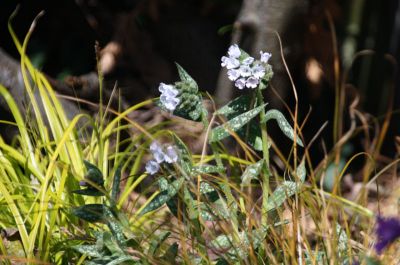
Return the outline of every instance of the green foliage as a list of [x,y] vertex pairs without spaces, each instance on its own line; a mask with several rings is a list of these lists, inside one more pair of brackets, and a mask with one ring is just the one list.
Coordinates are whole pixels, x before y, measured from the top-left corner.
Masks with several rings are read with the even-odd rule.
[[[260,90],[266,89],[273,74],[271,66],[266,64],[266,73],[258,87],[235,99],[213,113],[213,117],[224,116],[226,122],[212,129],[197,83],[181,66],[177,64],[180,81],[175,83],[181,102],[173,114],[190,120],[201,121],[205,124],[204,132],[209,132],[210,150],[206,144],[201,156],[191,153],[185,142],[174,132],[164,129],[165,124],[145,128],[126,118],[129,113],[149,104],[151,100],[140,103],[113,117],[101,113],[97,121],[82,113],[71,120],[67,119],[61,104],[43,74],[34,68],[25,54],[27,38],[22,45],[12,33],[21,56],[21,66],[32,113],[23,116],[7,89],[0,85],[0,92],[13,115],[19,133],[11,145],[0,139],[0,202],[3,208],[0,223],[2,231],[18,230],[15,237],[5,234],[0,237],[0,258],[5,257],[5,264],[13,264],[13,258],[24,258],[33,264],[36,260],[56,264],[141,264],[293,264],[297,263],[310,264],[347,264],[364,255],[367,263],[374,264],[375,260],[367,256],[360,247],[355,248],[353,242],[361,238],[351,238],[347,213],[343,207],[372,216],[362,205],[347,200],[338,195],[319,190],[311,170],[308,179],[305,160],[296,154],[286,160],[274,156],[274,160],[269,158],[270,144],[266,126],[269,120],[274,119],[285,136],[294,141],[295,132],[282,113],[276,110],[267,110]],[[149,140],[154,138],[168,140],[175,146],[179,158],[175,163],[165,164],[156,176],[148,176],[141,168],[147,157]],[[223,140],[235,133],[242,149],[235,150],[237,155],[232,155]],[[316,224],[312,244],[308,241],[307,228],[299,226],[308,220],[302,218],[310,218]],[[89,121],[91,127],[84,131],[77,131],[81,120]],[[123,130],[129,130],[131,137],[122,141],[119,136]],[[288,161],[302,161],[293,171]],[[289,172],[290,177],[286,180],[279,174],[280,170]],[[34,97],[31,81],[37,88],[40,97]],[[335,242],[327,247],[327,236],[332,236]],[[296,137],[296,145],[303,146],[300,137]],[[291,217],[281,214],[290,209]],[[78,190],[78,183],[85,187]],[[326,217],[333,214],[332,221]],[[243,147],[246,142],[252,147]],[[359,220],[365,217],[358,214]],[[123,119],[129,124],[122,124]]]
[[240,129],[249,122],[263,110],[267,104],[262,105],[237,116],[230,120],[224,124],[213,129],[211,135],[209,142],[216,142],[221,140],[229,136],[234,132],[238,131]]
[[164,190],[157,194],[141,212],[142,215],[151,211],[153,211],[159,208],[164,205],[164,204],[175,196],[181,187],[184,181],[184,177],[182,177],[169,184],[167,184],[167,186]]
[[[279,127],[284,134],[286,136],[293,141],[294,141],[294,131],[292,127],[291,127],[289,123],[281,112],[277,110],[273,109],[265,113],[265,119],[261,120],[261,122],[265,122],[265,123],[274,118],[277,122]],[[303,144],[300,138],[297,135],[296,142],[297,144],[303,147]]]

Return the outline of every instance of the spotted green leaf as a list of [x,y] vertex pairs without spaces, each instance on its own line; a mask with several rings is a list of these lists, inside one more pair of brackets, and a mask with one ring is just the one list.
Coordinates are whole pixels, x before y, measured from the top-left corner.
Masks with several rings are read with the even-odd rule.
[[276,188],[272,195],[270,197],[268,201],[267,208],[266,210],[269,211],[279,207],[280,206],[284,203],[286,199],[292,196],[298,192],[299,185],[295,182],[291,181],[284,181],[280,186]]
[[175,242],[169,247],[161,259],[165,261],[167,265],[168,264],[176,264],[176,259],[178,252],[178,247],[179,247],[177,243]]
[[154,197],[150,203],[142,210],[140,214],[142,215],[146,213],[157,209],[161,207],[162,205],[175,196],[181,187],[184,181],[184,177],[182,177],[170,183],[167,190],[162,191]]
[[104,185],[104,181],[102,172],[93,164],[85,160],[84,163],[86,167],[87,171],[87,173],[85,177],[85,179],[87,179],[89,183],[88,182],[89,186],[91,183],[89,182],[91,182],[99,186],[103,186]]
[[133,260],[132,256],[127,255],[123,255],[113,259],[112,261],[107,263],[107,265],[111,265],[128,264],[140,264]]
[[182,66],[181,66],[177,63],[175,63],[178,71],[179,76],[181,80],[182,81],[188,83],[193,87],[195,87],[197,88],[198,86],[195,80],[184,70]]
[[241,183],[242,186],[245,186],[250,184],[251,180],[256,179],[257,179],[257,177],[260,173],[264,165],[265,164],[263,159],[253,164],[246,167],[245,171],[241,177],[242,182]]
[[119,191],[120,187],[121,175],[121,166],[118,166],[115,172],[113,182],[112,188],[111,197],[113,201],[116,201]]
[[225,170],[225,168],[213,165],[200,165],[193,168],[193,173],[196,174],[206,174],[223,173]]
[[161,245],[168,237],[171,233],[172,232],[167,231],[163,231],[153,239],[152,240],[149,247],[148,254],[150,256],[154,256]]
[[278,187],[275,190],[269,199],[267,205],[266,211],[269,211],[279,207],[280,206],[284,203],[287,198],[289,198],[300,191],[301,186],[305,179],[306,173],[305,164],[304,160],[303,160],[296,170],[296,174],[300,182],[289,181],[285,181]]
[[[277,122],[279,127],[284,134],[286,136],[293,141],[294,141],[294,130],[281,112],[275,109],[273,109],[268,111],[265,115],[265,118],[260,122],[267,122],[272,119],[275,119]],[[298,145],[303,147],[303,144],[299,136],[296,137],[296,142]]]
[[189,150],[185,144],[179,137],[174,134],[173,137],[175,144],[179,152],[179,157],[180,159],[178,160],[185,174],[190,175],[191,172],[193,167],[191,155],[189,151]]
[[231,101],[224,106],[217,110],[216,113],[218,115],[223,115],[227,116],[228,115],[238,113],[243,113],[249,109],[249,104],[251,100],[251,96],[248,94],[237,97],[236,99],[235,99]]
[[103,222],[105,218],[104,217],[104,210],[105,206],[101,204],[87,204],[76,208],[72,210],[73,214],[86,221],[91,222]]
[[211,133],[210,142],[214,142],[219,141],[229,136],[230,136],[230,132],[234,131],[235,132],[237,131],[249,122],[264,109],[267,104],[263,105],[255,108],[242,114],[241,114],[230,120],[224,124],[213,129]]
[[104,215],[105,221],[113,236],[122,247],[125,247],[125,237],[123,232],[123,228],[119,220],[117,218],[116,219],[114,214],[108,207],[104,207]]
[[103,250],[96,245],[78,245],[76,246],[71,246],[73,247],[71,248],[80,253],[88,256],[89,257],[99,258],[103,257],[104,253]]
[[72,191],[73,193],[81,195],[92,196],[96,197],[99,196],[105,196],[104,192],[101,191],[94,187],[88,187],[88,188],[77,190]]
[[239,233],[238,240],[234,240],[233,235],[227,235],[223,234],[219,236],[210,242],[210,247],[218,252],[223,252],[228,254],[231,259],[238,260],[246,258],[249,254],[248,250],[250,246],[250,242],[252,242],[253,249],[257,249],[265,238],[267,234],[268,228],[264,227],[254,230],[249,233],[251,236],[251,240],[248,238],[248,234],[244,231]]

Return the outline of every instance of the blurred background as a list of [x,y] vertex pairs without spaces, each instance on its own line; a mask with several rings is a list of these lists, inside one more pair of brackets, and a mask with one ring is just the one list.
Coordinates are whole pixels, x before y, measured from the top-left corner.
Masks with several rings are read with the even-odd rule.
[[[158,96],[159,82],[172,83],[178,79],[174,63],[178,61],[197,81],[200,88],[215,96],[216,103],[221,104],[233,98],[236,92],[221,70],[220,59],[232,43],[237,43],[242,48],[257,57],[260,50],[272,52],[272,64],[275,74],[271,87],[266,93],[269,107],[281,109],[288,118],[290,108],[293,112],[295,104],[291,83],[282,58],[286,61],[299,97],[299,121],[307,120],[302,130],[306,142],[310,141],[326,121],[327,125],[310,150],[313,160],[320,161],[324,155],[324,145],[329,151],[351,127],[352,114],[356,116],[355,120],[356,130],[349,141],[353,153],[376,147],[376,139],[386,131],[382,148],[377,159],[383,161],[397,155],[396,137],[399,133],[400,85],[397,62],[400,55],[400,2],[395,0],[378,1],[370,0],[209,0],[62,0],[54,1],[48,0],[26,1],[2,0],[0,6],[0,83],[4,84],[17,95],[21,95],[17,89],[20,85],[18,78],[10,78],[10,72],[18,75],[19,56],[8,30],[7,23],[12,13],[19,8],[11,23],[20,40],[24,38],[34,18],[44,9],[44,14],[38,21],[28,46],[28,54],[34,64],[48,76],[58,93],[79,97],[95,102],[99,101],[96,55],[99,59],[100,69],[104,76],[104,90],[110,95],[116,81],[125,107],[146,99]],[[272,124],[270,131],[274,139],[290,151],[291,141],[283,137]],[[156,112],[141,112],[135,119],[145,122]],[[2,117],[7,117],[7,107],[0,101]],[[282,43],[282,50],[279,43],[278,34]],[[351,113],[349,106],[355,104]],[[77,111],[70,105],[71,112]],[[94,111],[89,108],[84,111]]]

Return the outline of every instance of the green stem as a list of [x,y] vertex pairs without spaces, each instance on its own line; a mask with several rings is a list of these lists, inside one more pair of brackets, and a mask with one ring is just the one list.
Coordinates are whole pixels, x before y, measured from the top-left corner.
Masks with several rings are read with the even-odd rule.
[[[220,185],[222,190],[226,197],[227,201],[227,205],[224,205],[227,207],[227,211],[230,212],[230,213],[232,224],[236,232],[238,232],[238,223],[236,214],[237,204],[233,195],[230,187],[228,178],[226,176],[222,176],[222,181]],[[220,155],[218,149],[217,143],[213,142],[214,143],[210,143],[211,149],[214,155],[214,157],[218,167],[224,168],[224,166]],[[207,130],[210,125],[210,123],[207,118],[207,116],[203,111],[202,117],[202,121],[204,125],[205,130]],[[235,209],[231,211],[229,209]]]
[[[269,168],[269,157],[268,138],[266,122],[260,124],[261,128],[262,144],[263,158],[265,162],[265,166],[263,167],[262,182],[262,211],[261,224],[266,227],[267,224],[267,210],[266,212],[268,202],[269,190],[269,175],[270,177]],[[260,106],[264,105],[264,100],[261,89],[257,89],[257,104]],[[260,120],[265,120],[265,111],[263,108],[260,113]]]

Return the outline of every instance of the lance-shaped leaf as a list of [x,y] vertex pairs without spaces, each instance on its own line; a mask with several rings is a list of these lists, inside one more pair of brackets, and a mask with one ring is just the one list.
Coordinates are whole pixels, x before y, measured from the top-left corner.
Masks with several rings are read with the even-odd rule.
[[232,114],[243,113],[249,109],[249,105],[251,100],[251,96],[248,94],[237,97],[216,111],[217,116],[218,115],[224,115],[226,116]]
[[296,182],[290,181],[284,181],[279,187],[278,186],[268,200],[267,206],[266,210],[269,211],[279,207],[280,206],[284,203],[286,199],[292,196],[297,193],[299,186]]
[[230,120],[224,124],[213,129],[211,133],[210,142],[214,142],[219,141],[229,136],[230,136],[230,132],[235,132],[237,131],[249,122],[264,109],[267,104],[263,105],[255,108],[242,114],[241,114]]
[[221,173],[225,172],[225,169],[226,168],[213,165],[200,165],[193,168],[192,172],[194,175],[199,174],[208,174]]
[[105,220],[104,211],[105,206],[101,204],[87,204],[73,209],[73,214],[86,221],[91,222],[102,222]]
[[93,187],[88,187],[88,188],[77,190],[72,191],[73,193],[81,195],[92,196],[96,197],[99,196],[105,196],[104,192],[101,191]]
[[[229,119],[231,119],[249,110],[253,106],[255,102],[252,102],[253,97],[249,94],[238,97],[219,109],[215,114],[224,115]],[[261,151],[262,149],[261,131],[258,122],[254,120],[252,120],[245,126],[237,131],[237,134],[256,150]]]
[[75,190],[71,192],[82,195],[93,196],[104,196],[104,181],[102,172],[94,165],[89,162],[85,160],[84,163],[86,167],[87,171],[87,173],[85,176],[84,180],[80,181],[80,185],[86,187],[85,189]]
[[297,176],[300,181],[300,182],[289,181],[285,181],[277,188],[275,190],[269,199],[267,204],[266,211],[269,211],[279,207],[280,206],[284,203],[286,199],[292,196],[300,191],[301,186],[305,179],[306,173],[305,164],[304,160],[303,160],[296,170],[296,172]]
[[[293,141],[294,141],[294,130],[281,112],[275,109],[273,109],[268,111],[265,115],[265,118],[260,122],[267,122],[272,119],[275,119],[277,122],[279,127],[284,134],[286,136]],[[303,147],[303,144],[299,136],[296,137],[296,142],[298,145]]]
[[251,241],[253,249],[257,249],[267,235],[268,227],[261,227],[261,228],[251,231],[251,240],[245,231],[239,233],[239,240],[234,240],[232,235],[227,235],[223,234],[212,240],[210,244],[211,248],[218,252],[222,252],[228,254],[231,259],[238,260],[246,258],[249,254],[248,250],[250,246]]
[[89,184],[95,184],[99,186],[103,186],[104,185],[104,181],[102,172],[93,164],[85,160],[84,163],[86,167],[87,171],[86,177],[84,178],[91,182],[87,183]]
[[116,201],[119,191],[120,187],[121,175],[121,164],[116,170],[114,176],[113,182],[112,189],[111,197],[114,202]]
[[89,257],[100,258],[104,256],[104,253],[102,249],[98,249],[100,248],[96,245],[79,245],[75,246],[72,246],[72,250],[73,249],[80,253],[88,256]]
[[142,215],[146,213],[157,209],[161,207],[162,205],[175,196],[181,187],[184,181],[184,177],[182,177],[170,183],[167,190],[162,191],[154,197],[150,203],[142,210],[140,214]]
[[241,183],[242,186],[245,186],[250,184],[251,180],[256,179],[260,173],[265,163],[264,164],[264,159],[261,160],[253,164],[246,167],[245,171],[241,177],[242,182]]
[[179,152],[179,158],[178,162],[182,168],[185,174],[190,175],[190,173],[192,170],[193,166],[192,162],[191,155],[187,147],[184,143],[179,137],[174,134],[173,136],[175,144]]
[[167,265],[168,264],[176,264],[176,259],[178,252],[178,247],[179,247],[177,243],[175,242],[169,247],[161,259],[165,261]]
[[114,214],[113,213],[108,207],[104,207],[104,215],[105,221],[107,224],[114,238],[116,238],[118,243],[121,247],[125,247],[125,244],[126,240],[123,232],[123,228],[119,220],[116,219]]
[[163,231],[153,239],[151,241],[148,252],[148,255],[152,257],[156,254],[156,252],[164,241],[166,240],[171,233],[172,232],[167,231]]
[[177,67],[178,73],[181,80],[181,81],[185,82],[189,84],[193,87],[198,88],[198,86],[196,82],[178,63],[175,63]]

